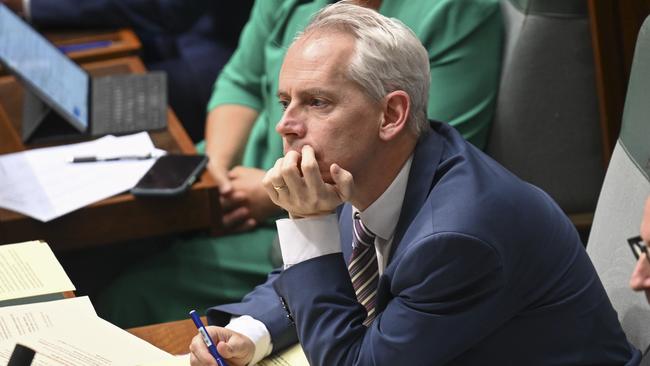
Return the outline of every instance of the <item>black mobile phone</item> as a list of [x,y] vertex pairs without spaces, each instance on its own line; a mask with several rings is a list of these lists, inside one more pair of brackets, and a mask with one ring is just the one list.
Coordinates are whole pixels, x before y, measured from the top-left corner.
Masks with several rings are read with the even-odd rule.
[[169,154],[160,157],[131,190],[131,193],[136,196],[175,196],[187,191],[192,184],[207,165],[208,157],[203,155],[189,155]]

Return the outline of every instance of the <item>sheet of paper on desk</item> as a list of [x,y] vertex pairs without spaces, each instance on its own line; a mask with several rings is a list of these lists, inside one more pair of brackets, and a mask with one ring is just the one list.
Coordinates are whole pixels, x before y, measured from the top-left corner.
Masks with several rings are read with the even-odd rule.
[[46,222],[82,207],[128,190],[133,187],[152,165],[156,159],[136,160],[128,160],[88,163],[70,163],[69,158],[76,156],[106,156],[143,155],[153,152],[160,154],[163,150],[156,150],[147,132],[122,137],[108,136],[89,142],[30,150],[0,156],[0,206]]
[[95,311],[88,297],[84,296],[75,298],[21,305],[0,307],[0,345],[2,342],[15,341],[19,337],[61,327],[68,327],[80,318],[96,317]]
[[[134,366],[154,360],[170,359],[174,357],[165,352],[96,316],[89,300],[78,300],[73,298],[63,300],[10,307],[9,316],[19,324],[24,333],[23,335],[0,340],[0,365],[7,362],[16,343],[25,345],[37,351],[32,365],[39,366]],[[4,314],[4,308],[0,308],[0,314]]]
[[[266,358],[255,365],[259,366],[310,366],[300,344],[297,344],[277,354]],[[145,363],[137,366],[190,366],[190,358],[188,354],[174,356],[174,358]]]
[[190,366],[190,353],[186,353],[188,354],[176,355],[172,358],[167,358],[163,360],[159,360],[151,362],[144,363],[136,366]]
[[77,321],[83,324],[74,327],[73,331],[65,331],[60,328],[47,330],[36,334],[20,338],[15,342],[8,342],[0,343],[0,362],[7,362],[16,342],[36,350],[36,354],[33,364],[37,366],[105,366],[109,365],[122,366],[135,366],[153,360],[173,358],[173,356],[113,325],[99,318],[91,318],[77,317]]
[[270,356],[264,359],[257,364],[259,366],[309,366],[308,361],[300,344],[295,344],[287,349],[275,355]]
[[24,298],[47,294],[74,291],[75,287],[54,255],[51,249],[46,243],[39,241],[32,241],[23,243],[0,245],[0,301]]
[[[258,366],[310,366],[300,344],[296,344],[281,352],[275,355],[270,356],[255,364]],[[174,358],[145,363],[137,366],[190,366],[190,358],[188,354],[174,356]]]

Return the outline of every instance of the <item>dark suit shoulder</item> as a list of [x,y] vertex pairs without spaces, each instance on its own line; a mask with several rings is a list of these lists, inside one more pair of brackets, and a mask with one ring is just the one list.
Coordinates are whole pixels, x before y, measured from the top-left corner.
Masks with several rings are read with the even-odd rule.
[[407,249],[401,252],[387,269],[387,273],[392,276],[392,293],[407,298],[412,302],[436,308],[426,310],[436,313],[454,311],[460,311],[459,307],[468,307],[497,292],[504,286],[503,267],[499,252],[490,244],[470,235],[452,232],[437,232],[422,236],[407,245]]
[[[543,297],[545,292],[566,279],[567,274],[579,268],[585,276],[594,276],[593,269],[586,265],[588,259],[574,226],[553,200],[542,190],[520,179],[482,152],[467,142],[451,127],[434,123],[433,130],[442,140],[442,148],[429,193],[406,232],[399,246],[444,233],[455,233],[455,238],[470,237],[492,248],[501,262],[507,286],[528,300],[531,304]],[[582,286],[578,283],[586,278],[569,280],[577,285],[574,289]],[[564,294],[558,294],[557,299],[561,298]]]

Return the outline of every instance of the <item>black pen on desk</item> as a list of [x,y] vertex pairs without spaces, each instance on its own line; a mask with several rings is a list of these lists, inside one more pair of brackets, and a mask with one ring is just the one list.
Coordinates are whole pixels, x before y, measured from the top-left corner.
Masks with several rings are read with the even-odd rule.
[[119,161],[134,160],[144,160],[149,159],[155,156],[151,153],[141,155],[132,155],[110,156],[101,157],[99,156],[75,156],[67,160],[70,163],[78,163],[101,162]]

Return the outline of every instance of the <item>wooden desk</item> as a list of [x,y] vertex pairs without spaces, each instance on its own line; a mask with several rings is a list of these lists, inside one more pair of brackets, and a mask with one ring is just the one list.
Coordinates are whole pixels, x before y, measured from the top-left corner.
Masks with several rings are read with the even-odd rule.
[[[47,223],[43,223],[12,211],[0,209],[0,244],[37,239],[46,240],[54,250],[81,248],[113,242],[201,229],[208,229],[216,232],[220,226],[220,210],[216,184],[208,173],[204,172],[200,180],[194,184],[188,194],[179,197],[160,199],[137,199],[129,194],[121,194],[88,206]],[[36,146],[24,146],[19,137],[22,112],[23,88],[12,76],[0,77],[0,154],[24,150]],[[173,153],[195,153],[195,147],[171,110],[168,110],[168,126],[166,130],[149,133],[156,146]],[[117,73],[144,72],[145,68],[137,57],[127,57],[86,64],[84,68],[94,75],[103,75]]]
[[[78,64],[136,55],[141,48],[141,43],[137,36],[129,29],[119,29],[117,30],[71,30],[49,31],[44,33],[44,36],[57,46],[63,46],[78,45],[86,43],[102,41],[109,41],[110,45],[103,47],[94,48],[77,51],[67,52],[66,55]],[[8,75],[7,70],[0,66],[0,76]]]
[[111,44],[107,46],[77,51],[73,51],[66,53],[70,58],[78,63],[83,63],[135,55],[141,50],[141,42],[132,30],[128,29],[119,29],[117,30],[81,30],[59,31],[47,31],[43,34],[57,46],[65,46],[82,44],[101,41],[107,41]]
[[[140,338],[165,351],[175,355],[189,353],[188,347],[192,339],[197,333],[197,329],[190,319],[182,320],[145,326],[127,329],[128,332]],[[202,317],[203,324],[207,324],[206,318]]]

